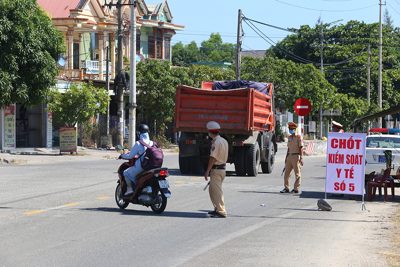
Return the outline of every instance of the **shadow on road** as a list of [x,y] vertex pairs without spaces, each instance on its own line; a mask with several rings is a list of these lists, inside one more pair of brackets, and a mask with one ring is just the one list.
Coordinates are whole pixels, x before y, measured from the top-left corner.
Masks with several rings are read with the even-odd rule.
[[116,208],[103,207],[100,207],[96,208],[89,208],[79,209],[82,211],[106,212],[114,213],[118,213],[122,215],[127,215],[154,216],[174,217],[181,218],[207,218],[209,217],[206,212],[188,212],[166,211],[162,212],[164,213],[159,214],[155,214],[151,209],[147,210],[122,209]]

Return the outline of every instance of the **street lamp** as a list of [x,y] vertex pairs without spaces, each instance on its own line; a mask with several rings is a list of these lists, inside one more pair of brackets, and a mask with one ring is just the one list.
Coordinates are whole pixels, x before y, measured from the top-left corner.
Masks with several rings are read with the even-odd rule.
[[[321,50],[321,74],[323,74],[323,49],[324,47],[328,48],[332,46],[324,46],[323,43],[324,38],[323,33],[323,25],[324,27],[322,20],[321,22],[321,35],[320,37],[321,41],[321,45],[319,46],[311,46],[313,47],[320,48]],[[322,115],[323,111],[322,109],[322,105],[320,105],[320,111],[319,109],[320,117],[320,139],[322,139]],[[326,26],[330,26],[330,25],[341,21],[344,19],[339,19],[341,20],[334,21],[326,24]]]

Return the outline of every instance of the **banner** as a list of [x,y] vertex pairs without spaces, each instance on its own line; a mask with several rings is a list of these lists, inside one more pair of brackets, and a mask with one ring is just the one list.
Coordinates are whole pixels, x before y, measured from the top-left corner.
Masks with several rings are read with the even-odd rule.
[[365,165],[366,134],[342,133],[328,132],[327,151],[326,176],[325,193],[345,194],[364,195]]
[[46,147],[48,148],[52,148],[52,141],[53,137],[52,128],[52,114],[53,113],[49,112],[47,114],[47,128],[46,126],[47,132],[47,136],[46,141],[47,139],[47,143]]
[[77,140],[76,127],[60,127],[60,153],[65,152],[77,152]]
[[5,135],[4,142],[4,146],[7,147],[16,147],[15,140],[15,105],[10,105],[12,106],[6,106],[5,108],[4,123],[5,121],[4,128],[4,137]]

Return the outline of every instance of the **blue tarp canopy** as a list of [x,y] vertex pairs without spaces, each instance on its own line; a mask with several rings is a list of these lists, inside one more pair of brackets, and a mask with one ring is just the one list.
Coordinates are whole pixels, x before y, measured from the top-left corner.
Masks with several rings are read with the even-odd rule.
[[258,91],[269,96],[267,87],[271,84],[269,83],[253,82],[249,81],[245,81],[241,80],[237,81],[231,81],[215,81],[213,84],[212,90],[227,90],[231,89],[248,88],[253,88]]

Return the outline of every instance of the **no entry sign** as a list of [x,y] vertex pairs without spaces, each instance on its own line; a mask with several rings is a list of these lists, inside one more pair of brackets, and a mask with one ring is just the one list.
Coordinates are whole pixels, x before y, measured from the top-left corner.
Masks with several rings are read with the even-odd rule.
[[303,98],[299,98],[295,103],[294,107],[296,114],[300,116],[304,116],[308,115],[311,110],[311,105],[309,101],[307,99]]

